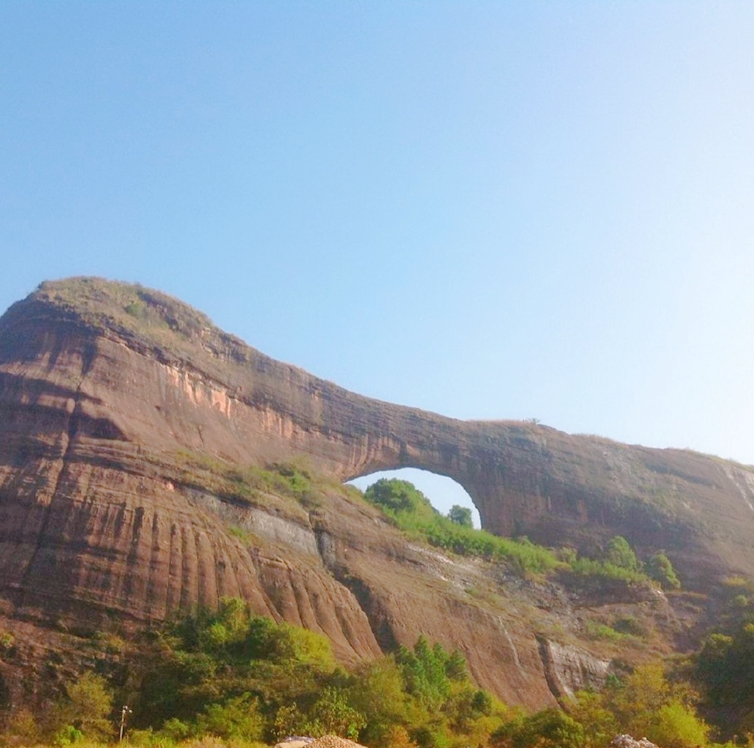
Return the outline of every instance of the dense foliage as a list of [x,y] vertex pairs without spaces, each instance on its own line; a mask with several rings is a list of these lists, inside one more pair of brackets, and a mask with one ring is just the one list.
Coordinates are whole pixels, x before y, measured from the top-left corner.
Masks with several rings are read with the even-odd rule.
[[272,500],[289,502],[288,511],[295,505],[310,508],[318,505],[321,500],[323,489],[348,491],[348,488],[327,480],[324,476],[314,475],[303,460],[299,462],[271,463],[267,467],[251,466],[241,467],[203,454],[186,451],[182,451],[173,455],[176,465],[176,481],[182,484],[212,491],[218,495],[260,506],[266,505]]
[[693,674],[702,688],[703,698],[702,707],[710,717],[724,726],[724,735],[748,735],[754,743],[754,584],[750,581],[737,576],[724,581],[718,588],[713,602],[717,607],[717,627],[704,641],[699,655],[695,658]]
[[[62,746],[83,740],[108,740],[116,737],[121,703],[133,709],[128,728],[130,743],[166,746],[213,737],[235,746],[273,743],[286,736],[337,734],[378,748],[603,748],[618,731],[651,738],[664,748],[691,748],[709,745],[710,727],[697,715],[695,690],[681,682],[669,682],[659,666],[640,667],[620,680],[612,676],[602,693],[578,693],[566,710],[549,709],[531,715],[509,708],[471,682],[464,657],[420,636],[413,648],[403,648],[348,672],[336,662],[328,639],[314,632],[251,614],[245,601],[226,598],[216,611],[203,610],[151,632],[117,673],[86,673],[65,685],[58,697],[33,714],[20,707],[5,716],[4,745],[29,745],[44,742]],[[624,537],[613,537],[598,559],[585,559],[568,547],[554,552],[523,539],[506,539],[472,528],[469,511],[457,506],[444,518],[410,482],[384,479],[371,486],[364,495],[408,535],[454,553],[480,556],[523,574],[561,574],[572,580],[611,581],[629,585],[658,583],[670,589],[678,586],[676,574],[665,554],[657,554],[643,564]],[[707,641],[695,669],[708,706],[734,703],[752,712],[748,694],[754,690],[754,615],[747,617],[753,590],[735,587],[727,604],[742,614]],[[279,465],[222,476],[228,487],[255,503],[268,492],[305,506],[317,500],[321,487],[303,466]],[[641,636],[626,616],[609,626],[596,624],[595,638]],[[14,647],[13,637],[0,638],[0,649]],[[206,467],[195,462],[191,466],[194,475]],[[107,634],[98,642],[109,647]]]
[[[161,630],[144,652],[128,698],[133,707],[131,740],[151,742],[185,740],[209,734],[228,740],[273,742],[290,734],[320,735],[335,734],[376,745],[457,746],[486,741],[508,712],[491,694],[480,690],[470,681],[463,656],[420,638],[412,649],[404,648],[349,673],[336,664],[328,639],[314,632],[250,614],[247,605],[239,599],[225,599],[217,612],[202,611]],[[87,736],[96,734],[79,726]]]
[[684,683],[672,683],[667,680],[660,665],[653,664],[640,667],[623,680],[610,679],[602,693],[582,692],[576,695],[567,713],[553,709],[519,717],[504,724],[493,736],[493,743],[499,748],[605,748],[615,734],[626,733],[639,737],[645,737],[663,748],[692,748],[708,745],[711,728],[696,714],[694,692]]
[[468,508],[457,505],[453,505],[447,515],[449,519],[457,524],[467,527],[473,527],[472,511]]
[[[710,747],[710,728],[696,713],[697,694],[684,680],[668,679],[659,664],[640,666],[620,679],[612,675],[601,692],[580,692],[568,704],[567,712],[552,708],[530,714],[508,708],[470,680],[464,657],[422,637],[414,644],[348,672],[336,663],[328,640],[316,633],[251,614],[243,600],[225,599],[218,611],[201,611],[153,633],[148,643],[142,643],[125,676],[116,682],[90,672],[71,682],[44,713],[33,714],[21,708],[8,716],[2,742],[6,745],[31,745],[42,741],[60,746],[84,740],[106,740],[115,737],[121,703],[129,703],[134,709],[127,736],[132,745],[165,746],[201,739],[206,746],[209,735],[238,747],[272,743],[290,734],[336,734],[379,748],[604,748],[613,736],[622,732],[648,738],[664,748]],[[737,667],[738,685],[751,690],[750,664],[754,629],[751,625],[736,636],[710,639],[698,667],[708,674],[720,673],[719,662],[734,663],[734,654],[747,658]]]
[[650,557],[645,565],[645,570],[648,576],[654,580],[660,583],[663,588],[670,589],[679,589],[681,584],[671,563],[667,556],[663,553],[659,552]]

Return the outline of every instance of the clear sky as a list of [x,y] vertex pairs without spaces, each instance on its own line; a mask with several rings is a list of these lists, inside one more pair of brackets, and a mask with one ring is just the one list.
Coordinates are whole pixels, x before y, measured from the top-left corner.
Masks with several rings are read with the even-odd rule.
[[607,2],[387,0],[212,2],[3,0],[0,9],[0,303],[2,310],[46,279],[85,274],[138,282],[177,295],[264,352],[367,395],[467,419],[534,418],[558,429],[660,447],[687,447],[754,464],[754,344],[754,2]]

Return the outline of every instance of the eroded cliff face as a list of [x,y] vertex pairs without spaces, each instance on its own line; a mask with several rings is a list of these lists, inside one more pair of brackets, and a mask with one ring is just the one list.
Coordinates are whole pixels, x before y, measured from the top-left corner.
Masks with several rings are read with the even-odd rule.
[[[587,546],[620,532],[642,549],[665,548],[691,583],[702,586],[730,571],[752,572],[754,563],[749,537],[754,529],[754,480],[748,468],[687,452],[650,450],[587,437],[573,437],[535,424],[465,422],[364,398],[267,357],[213,327],[205,317],[171,298],[142,288],[87,279],[46,284],[0,319],[0,592],[4,612],[43,621],[65,617],[93,624],[114,616],[137,625],[197,605],[215,605],[222,596],[244,596],[255,611],[326,633],[344,662],[367,659],[396,644],[412,645],[420,633],[463,651],[477,680],[509,702],[540,706],[554,701],[553,678],[563,693],[578,686],[558,647],[571,645],[583,627],[579,612],[548,585],[501,580],[483,562],[462,562],[410,544],[373,509],[338,487],[338,482],[382,469],[413,465],[450,476],[470,491],[486,528],[502,534],[521,532],[549,544]],[[199,458],[240,467],[300,459],[302,454],[313,469],[337,482],[312,505],[295,504],[271,493],[255,503],[239,501],[213,482],[210,462],[197,472]]]

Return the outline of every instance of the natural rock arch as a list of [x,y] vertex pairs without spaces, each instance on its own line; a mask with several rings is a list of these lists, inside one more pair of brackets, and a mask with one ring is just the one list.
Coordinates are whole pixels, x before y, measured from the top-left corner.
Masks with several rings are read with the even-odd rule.
[[[336,489],[318,505],[269,494],[254,502],[222,489],[228,471],[302,459],[317,471],[341,482],[380,470],[415,467],[452,478],[468,491],[486,529],[502,534],[524,534],[549,545],[575,544],[583,550],[615,534],[625,535],[641,553],[664,548],[689,582],[704,587],[723,575],[754,572],[754,470],[686,451],[631,447],[595,437],[573,436],[531,422],[462,421],[361,396],[268,357],[214,327],[206,317],[165,294],[88,278],[45,284],[0,318],[0,601],[3,607],[29,618],[97,626],[115,614],[124,624],[163,619],[177,610],[215,604],[225,596],[243,596],[255,612],[325,632],[344,663],[368,659],[395,644],[412,645],[419,632],[466,652],[474,677],[510,703],[549,704],[553,699],[543,671],[557,650],[540,647],[525,623],[503,605],[463,597],[468,573],[488,584],[486,564],[458,564],[406,539],[373,509]],[[244,527],[255,535],[250,543],[243,540]]]
[[[158,456],[181,449],[215,455],[239,464],[262,464],[306,457],[315,469],[343,482],[379,470],[413,467],[450,477],[464,487],[478,509],[483,528],[504,535],[521,533],[551,545],[569,543],[584,547],[615,534],[624,534],[635,544],[687,555],[696,569],[721,566],[716,554],[723,554],[727,568],[754,569],[754,551],[749,540],[754,527],[754,476],[746,468],[686,451],[631,447],[595,437],[572,436],[532,422],[460,420],[364,397],[268,357],[213,326],[206,317],[166,294],[88,278],[44,284],[0,319],[0,382],[7,446],[12,451],[23,442],[14,424],[21,417],[32,431],[58,433],[56,445],[65,445],[62,456],[101,447],[104,442]],[[720,516],[728,517],[724,544],[703,530],[720,522]]]

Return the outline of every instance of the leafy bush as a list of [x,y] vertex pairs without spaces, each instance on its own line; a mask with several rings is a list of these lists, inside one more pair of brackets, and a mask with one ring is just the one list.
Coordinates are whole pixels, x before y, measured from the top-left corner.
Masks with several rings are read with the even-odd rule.
[[673,700],[660,708],[657,715],[656,722],[648,732],[648,736],[653,742],[666,748],[694,748],[706,744],[709,737],[710,728],[703,720],[699,718],[691,707],[685,705],[678,700]]
[[735,722],[741,720],[742,730],[748,732],[751,728],[754,711],[754,626],[750,614],[744,613],[735,628],[729,633],[716,632],[709,635],[696,659],[694,673],[704,692],[706,707],[713,713],[722,714],[725,723],[724,734],[729,736],[734,732]]
[[639,637],[646,636],[647,632],[645,626],[635,617],[630,615],[626,615],[616,619],[613,624],[613,628],[622,634]]
[[451,689],[451,673],[456,679],[463,678],[465,674],[460,671],[457,664],[451,665],[452,656],[448,655],[439,643],[432,648],[424,636],[420,636],[412,652],[404,647],[400,648],[396,659],[401,668],[407,692],[413,695],[422,703],[427,706],[436,708],[449,696]]
[[407,481],[396,479],[387,479],[383,478],[368,487],[365,492],[365,496],[369,501],[394,514],[405,512],[423,515],[431,515],[435,512],[426,496],[411,483]]
[[309,717],[304,726],[303,733],[317,737],[329,734],[336,734],[350,739],[357,740],[360,731],[368,724],[365,716],[348,703],[348,694],[341,689],[331,686],[324,689],[310,711]]
[[642,566],[633,550],[626,539],[621,536],[615,536],[609,542],[601,559],[584,558],[573,554],[569,554],[569,565],[570,571],[575,578],[584,581],[592,580],[601,583],[607,581],[625,586],[645,586],[650,584],[650,578],[642,571]]
[[649,577],[658,582],[666,589],[677,589],[682,586],[669,559],[665,554],[660,552],[650,557],[645,566],[646,573]]
[[609,542],[601,559],[590,559],[571,557],[569,564],[572,571],[583,577],[601,578],[630,585],[647,585],[651,579],[667,589],[678,589],[681,585],[670,561],[664,553],[653,554],[644,566],[639,560],[627,540],[621,536],[615,536]]
[[609,541],[604,558],[605,563],[620,568],[635,572],[641,571],[641,566],[635,553],[626,539],[621,536],[615,536]]
[[47,717],[47,732],[55,735],[54,741],[60,745],[67,745],[85,738],[91,740],[105,740],[113,735],[113,725],[110,720],[113,704],[113,696],[107,682],[102,676],[88,671],[72,682],[67,684],[64,694],[56,701]]
[[12,633],[0,629],[0,657],[7,655],[12,655],[15,649],[15,638]]
[[633,571],[613,564],[609,562],[586,558],[580,557],[571,562],[570,569],[575,575],[583,577],[592,577],[610,580],[620,582],[627,584],[646,584],[648,580],[647,576],[641,572],[637,571]]
[[203,711],[196,717],[195,732],[200,735],[209,734],[226,739],[238,739],[256,741],[261,740],[263,736],[264,722],[259,710],[259,701],[247,692],[235,697],[232,697],[221,703],[214,703],[207,705]]
[[529,716],[521,717],[507,723],[493,735],[493,745],[499,748],[582,748],[585,738],[583,726],[571,717],[558,709],[546,709]]
[[585,626],[586,633],[590,638],[614,641],[619,641],[625,638],[625,634],[608,625],[591,621],[586,621]]

